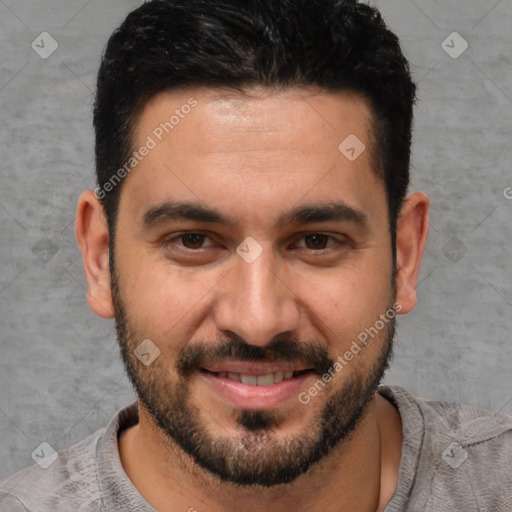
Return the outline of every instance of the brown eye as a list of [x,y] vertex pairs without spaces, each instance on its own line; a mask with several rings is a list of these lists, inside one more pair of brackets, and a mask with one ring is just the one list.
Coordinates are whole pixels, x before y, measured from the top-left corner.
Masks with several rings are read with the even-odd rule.
[[181,235],[182,244],[189,249],[200,249],[203,244],[206,237],[205,235],[197,233],[189,233]]
[[328,235],[318,234],[312,234],[310,235],[305,235],[304,239],[306,243],[306,247],[309,249],[326,249],[328,241],[330,237]]

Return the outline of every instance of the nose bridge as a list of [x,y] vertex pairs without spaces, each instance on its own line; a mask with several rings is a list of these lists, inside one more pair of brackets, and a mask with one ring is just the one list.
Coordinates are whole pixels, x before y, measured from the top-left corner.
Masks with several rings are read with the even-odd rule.
[[238,256],[232,271],[228,276],[218,300],[215,319],[219,330],[229,330],[240,336],[249,344],[264,345],[277,335],[297,328],[299,324],[299,312],[294,293],[282,280],[279,275],[275,259],[270,250],[263,252],[260,256],[250,263]]

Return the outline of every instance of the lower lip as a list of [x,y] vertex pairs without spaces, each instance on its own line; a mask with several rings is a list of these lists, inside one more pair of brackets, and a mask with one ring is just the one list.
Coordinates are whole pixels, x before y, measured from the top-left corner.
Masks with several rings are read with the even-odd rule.
[[309,372],[296,376],[291,379],[287,379],[275,384],[264,386],[256,386],[243,384],[232,380],[228,378],[222,378],[210,373],[200,372],[200,377],[205,380],[208,386],[220,395],[232,405],[241,409],[270,409],[278,407],[282,405],[286,402],[293,399],[298,400],[298,396],[304,381],[314,373]]

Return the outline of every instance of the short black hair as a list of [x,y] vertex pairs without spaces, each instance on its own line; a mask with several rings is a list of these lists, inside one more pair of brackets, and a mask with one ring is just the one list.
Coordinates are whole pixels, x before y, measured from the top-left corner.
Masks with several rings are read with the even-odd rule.
[[368,101],[373,113],[374,155],[375,171],[385,184],[394,258],[397,220],[409,182],[411,136],[416,87],[411,78],[408,63],[402,52],[397,36],[389,30],[377,8],[351,0],[152,0],[132,11],[110,38],[103,54],[98,76],[94,114],[97,190],[105,211],[113,244],[121,183],[117,186],[113,180],[125,175],[121,170],[133,153],[133,137],[136,121],[147,102],[159,92],[196,87],[225,88],[240,91],[262,86],[271,89],[316,86],[328,92],[350,91],[359,93]]

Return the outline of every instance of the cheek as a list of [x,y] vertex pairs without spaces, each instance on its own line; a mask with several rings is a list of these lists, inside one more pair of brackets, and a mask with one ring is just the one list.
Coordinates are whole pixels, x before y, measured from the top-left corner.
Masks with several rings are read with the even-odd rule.
[[126,268],[123,281],[123,299],[133,327],[140,333],[144,332],[145,336],[166,342],[168,337],[172,337],[179,345],[181,339],[186,343],[186,333],[190,334],[199,321],[199,317],[210,292],[221,277],[218,272],[209,272],[196,269],[183,269],[161,261],[143,261],[139,252],[138,259],[130,268]]
[[374,324],[381,314],[384,314],[392,301],[391,277],[388,269],[370,271],[368,267],[354,265],[350,268],[338,269],[323,273],[312,271],[308,273],[297,274],[291,281],[295,293],[306,309],[306,314],[310,316],[311,322],[323,335],[328,340],[333,340],[332,345],[343,343],[350,343],[350,340],[366,328]]

